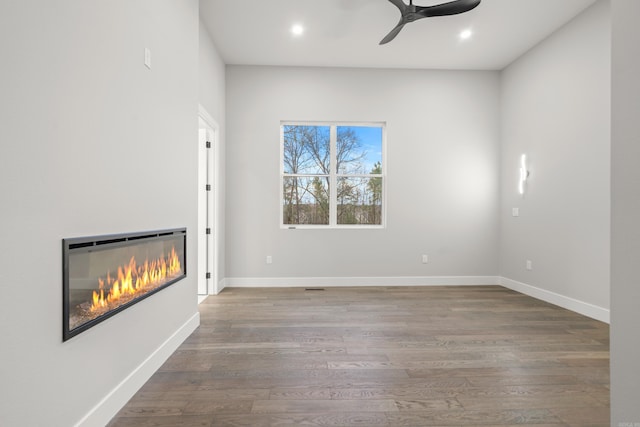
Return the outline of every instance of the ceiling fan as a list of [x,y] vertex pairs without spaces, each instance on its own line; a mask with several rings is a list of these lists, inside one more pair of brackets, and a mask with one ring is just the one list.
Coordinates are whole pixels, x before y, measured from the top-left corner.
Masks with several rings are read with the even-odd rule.
[[460,14],[472,10],[480,4],[481,0],[456,0],[441,4],[432,6],[419,6],[413,5],[413,0],[409,0],[409,5],[405,4],[403,0],[388,0],[400,10],[401,14],[401,18],[399,22],[391,32],[380,41],[380,45],[385,44],[394,39],[406,24],[423,18],[430,17],[453,15]]

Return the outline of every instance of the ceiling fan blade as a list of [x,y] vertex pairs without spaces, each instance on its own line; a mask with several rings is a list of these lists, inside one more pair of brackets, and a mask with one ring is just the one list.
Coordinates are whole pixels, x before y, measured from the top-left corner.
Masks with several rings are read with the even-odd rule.
[[385,36],[380,42],[379,45],[382,45],[387,43],[394,39],[402,29],[406,23],[405,19],[401,19],[401,21],[392,29],[390,33]]
[[443,16],[459,14],[472,10],[480,4],[481,0],[455,0],[450,2],[434,6],[418,7],[418,14],[424,17]]

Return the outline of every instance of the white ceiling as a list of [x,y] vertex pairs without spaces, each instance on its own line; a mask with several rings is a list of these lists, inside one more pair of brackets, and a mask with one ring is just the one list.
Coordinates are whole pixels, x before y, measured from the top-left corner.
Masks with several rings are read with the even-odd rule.
[[[596,1],[594,0],[483,0],[476,9],[460,15],[424,19],[408,24],[396,38],[387,45],[379,46],[379,42],[398,22],[400,15],[398,9],[387,0],[200,0],[200,14],[226,64],[399,68],[500,70]],[[307,29],[302,37],[293,37],[289,30],[294,23],[300,23]],[[470,27],[474,34],[471,39],[463,42],[458,39],[459,31]],[[415,0],[416,5],[427,6],[442,3],[448,0]]]

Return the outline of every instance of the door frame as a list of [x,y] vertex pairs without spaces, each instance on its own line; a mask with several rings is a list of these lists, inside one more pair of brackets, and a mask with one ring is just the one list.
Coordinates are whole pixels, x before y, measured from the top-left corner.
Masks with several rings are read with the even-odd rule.
[[[198,255],[198,295],[217,295],[220,291],[218,274],[219,244],[219,200],[220,192],[218,187],[220,182],[219,175],[219,160],[220,128],[218,124],[201,104],[198,110],[198,229],[197,237]],[[200,130],[204,130],[209,133],[210,149],[200,142]],[[206,231],[207,227],[211,228],[212,241],[210,242],[211,254],[207,249],[207,236]],[[206,191],[206,183],[211,184],[211,192]],[[212,203],[208,203],[206,193],[210,193]],[[205,278],[209,266],[210,279]],[[206,289],[206,294],[201,294],[201,289]]]

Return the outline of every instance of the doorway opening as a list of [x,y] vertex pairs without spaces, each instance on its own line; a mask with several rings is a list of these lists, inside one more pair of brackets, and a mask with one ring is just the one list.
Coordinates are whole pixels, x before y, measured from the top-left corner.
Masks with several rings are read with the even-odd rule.
[[198,163],[198,234],[197,238],[198,244],[198,303],[202,302],[208,295],[213,295],[218,293],[217,243],[218,227],[217,199],[218,191],[216,178],[219,140],[219,128],[217,124],[201,106],[199,112]]

